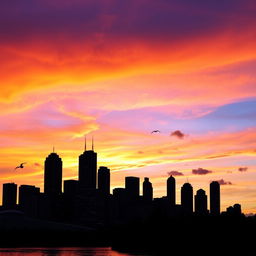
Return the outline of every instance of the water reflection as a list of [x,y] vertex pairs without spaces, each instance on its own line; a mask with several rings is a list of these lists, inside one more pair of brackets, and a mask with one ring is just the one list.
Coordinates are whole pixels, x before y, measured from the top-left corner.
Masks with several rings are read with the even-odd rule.
[[121,253],[111,250],[111,248],[107,247],[96,247],[98,248],[92,247],[94,248],[1,248],[0,251],[0,256],[22,256],[26,255],[31,256],[135,256],[133,255],[140,256],[144,256],[140,254],[129,254]]

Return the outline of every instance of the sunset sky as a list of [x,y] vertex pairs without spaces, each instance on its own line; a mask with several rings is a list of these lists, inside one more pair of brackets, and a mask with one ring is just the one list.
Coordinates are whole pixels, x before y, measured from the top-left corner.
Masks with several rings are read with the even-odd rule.
[[[77,179],[78,169],[78,156],[83,152],[85,134],[90,148],[92,134],[95,141],[95,150],[98,154],[98,166],[108,166],[111,170],[111,188],[124,186],[124,176],[149,177],[154,187],[154,197],[166,196],[166,180],[169,174],[176,174],[177,202],[180,203],[180,188],[187,180],[193,185],[194,193],[200,188],[204,188],[209,196],[209,181],[219,180],[221,184],[221,206],[223,211],[230,205],[241,202],[243,213],[256,213],[256,17],[256,2],[252,0],[126,0],[2,0],[0,6],[0,74],[1,80],[0,103],[0,184],[10,182],[40,186],[43,192],[43,167],[46,156],[52,152],[53,145],[63,161],[63,179]],[[27,162],[24,169],[13,169],[22,162]],[[150,134],[154,129],[162,132]]]

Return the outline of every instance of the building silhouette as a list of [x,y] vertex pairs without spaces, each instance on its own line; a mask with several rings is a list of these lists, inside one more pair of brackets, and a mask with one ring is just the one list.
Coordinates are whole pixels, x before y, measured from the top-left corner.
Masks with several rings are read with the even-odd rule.
[[143,197],[144,201],[149,202],[151,202],[153,199],[153,190],[152,183],[150,182],[148,177],[146,177],[144,178],[143,187]]
[[14,209],[16,207],[17,199],[17,184],[13,183],[7,183],[3,184],[2,202],[4,208],[7,209]]
[[196,194],[195,197],[195,214],[199,216],[203,216],[208,214],[207,205],[207,196],[204,190],[203,189],[199,189]]
[[125,188],[114,188],[113,191],[113,196],[115,199],[122,200],[126,200],[127,196],[127,192]]
[[224,214],[231,217],[237,217],[242,216],[242,215],[241,205],[239,204],[234,204],[233,206],[229,206],[226,210],[226,212]]
[[233,209],[234,209],[234,213],[236,216],[240,216],[242,214],[241,205],[239,204],[234,204]]
[[218,181],[212,181],[210,184],[210,214],[214,216],[218,216],[220,213],[220,185]]
[[175,178],[171,175],[167,180],[167,198],[172,206],[174,206],[176,203],[176,183]]
[[130,176],[129,177],[125,177],[125,187],[127,195],[130,199],[135,199],[139,198],[140,190],[140,179],[138,177],[134,177]]
[[62,193],[62,160],[59,156],[59,155],[54,152],[50,153],[45,160],[44,169],[44,193],[50,196],[50,195],[54,196],[59,195]]
[[23,185],[19,186],[19,204],[20,208],[27,216],[36,217],[38,216],[39,200],[40,193],[40,189],[41,188],[30,185]]
[[97,154],[98,153],[94,152],[94,148],[93,139],[92,141],[92,150],[86,150],[86,140],[85,143],[85,149],[83,153],[79,157],[79,184],[80,188],[85,189],[96,189],[97,165]]
[[65,180],[64,183],[64,194],[70,196],[75,196],[77,194],[78,190],[78,181],[76,180]]
[[98,171],[98,188],[99,192],[103,195],[109,195],[110,193],[110,172],[109,168],[102,166],[101,166]]
[[191,215],[193,212],[193,188],[190,183],[184,183],[181,189],[181,205],[183,210],[185,214],[187,214]]
[[73,222],[75,217],[76,207],[76,199],[78,195],[78,188],[79,188],[78,184],[78,180],[65,180],[64,183],[64,190],[63,197],[62,197],[64,205],[62,205],[63,215],[63,219],[68,222]]

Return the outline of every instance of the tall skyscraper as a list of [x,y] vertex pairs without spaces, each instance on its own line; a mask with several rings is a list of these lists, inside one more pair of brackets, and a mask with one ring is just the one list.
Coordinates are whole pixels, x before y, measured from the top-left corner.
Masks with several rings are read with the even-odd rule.
[[48,195],[60,195],[62,191],[62,161],[60,157],[54,152],[47,156],[44,167],[44,193]]
[[172,176],[170,176],[167,180],[167,198],[170,203],[172,206],[176,204],[176,182],[174,177]]
[[128,198],[134,199],[139,197],[140,187],[140,181],[139,177],[135,177],[129,176],[131,177],[125,177],[125,190],[126,188]]
[[93,139],[92,141],[92,150],[86,150],[86,141],[85,144],[85,149],[83,153],[79,157],[79,184],[80,188],[91,189],[96,189],[96,183],[97,163],[97,154],[98,153],[94,152]]
[[3,204],[4,208],[8,209],[12,209],[15,208],[17,200],[17,184],[13,183],[7,183],[3,184],[3,194],[2,192]]
[[109,195],[110,193],[110,170],[106,167],[101,166],[98,171],[98,190],[99,190],[101,194],[105,195]]
[[144,200],[149,202],[153,200],[153,190],[152,183],[148,180],[150,179],[146,177],[144,178],[143,187],[143,198]]
[[218,181],[214,181],[210,183],[210,213],[211,215],[218,216],[220,213],[220,185]]
[[183,209],[186,214],[192,214],[193,212],[193,188],[190,183],[186,183],[182,186],[181,191],[181,204]]
[[207,215],[208,211],[207,210],[207,196],[204,190],[203,189],[199,189],[196,194],[195,197],[195,213],[200,216],[202,216]]

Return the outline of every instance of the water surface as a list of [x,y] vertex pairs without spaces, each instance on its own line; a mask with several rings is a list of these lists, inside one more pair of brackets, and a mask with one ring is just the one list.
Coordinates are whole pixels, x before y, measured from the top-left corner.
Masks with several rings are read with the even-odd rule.
[[80,248],[0,248],[0,256],[22,256],[26,255],[31,256],[135,256],[133,255],[140,256],[144,256],[146,255],[139,254],[121,253],[113,250],[109,247],[98,247],[82,248],[78,247]]

